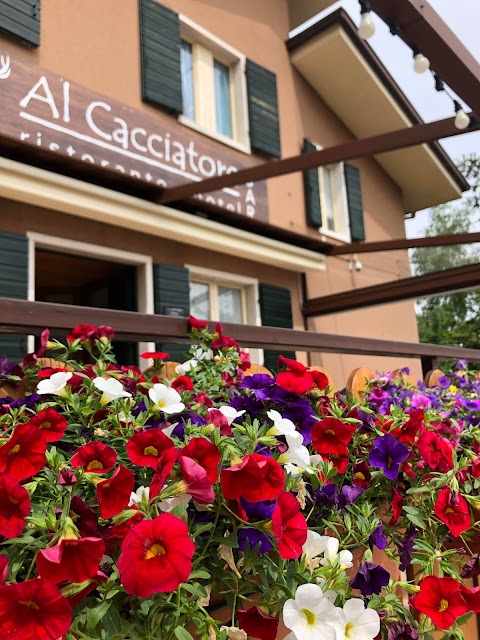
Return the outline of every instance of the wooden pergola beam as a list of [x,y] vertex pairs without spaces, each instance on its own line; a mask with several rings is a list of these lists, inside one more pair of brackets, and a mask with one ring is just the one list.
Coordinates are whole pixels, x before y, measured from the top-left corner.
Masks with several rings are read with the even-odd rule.
[[291,173],[351,160],[428,143],[479,129],[479,123],[473,121],[469,129],[462,131],[456,128],[453,117],[433,122],[421,124],[363,139],[351,141],[347,143],[324,149],[270,162],[240,170],[234,173],[225,174],[197,182],[190,181],[174,187],[167,188],[158,194],[156,201],[162,204],[178,201],[200,193],[207,193],[249,182],[254,182]]
[[328,255],[343,255],[348,254],[377,252],[415,248],[435,247],[462,244],[467,244],[480,242],[480,232],[470,232],[472,233],[450,234],[446,234],[438,236],[430,236],[418,238],[404,238],[373,242],[358,242],[333,246],[328,252]]
[[370,0],[370,7],[389,25],[393,25],[399,28],[398,35],[410,46],[416,46],[430,61],[431,67],[440,78],[470,107],[477,117],[480,117],[480,64],[468,50],[462,42],[434,10],[426,0]]
[[472,264],[429,274],[422,276],[405,278],[394,281],[390,281],[375,285],[306,300],[302,309],[304,317],[314,317],[358,309],[382,304],[443,294],[478,287],[480,282],[480,264]]

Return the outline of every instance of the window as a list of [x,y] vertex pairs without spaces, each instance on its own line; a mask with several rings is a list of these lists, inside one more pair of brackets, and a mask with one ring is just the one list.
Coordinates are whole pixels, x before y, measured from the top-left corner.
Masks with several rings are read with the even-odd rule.
[[180,118],[181,122],[243,151],[250,152],[248,137],[248,117],[245,76],[245,58],[239,53],[181,15],[180,24],[181,40],[180,51],[183,103],[183,112]]
[[347,197],[343,168],[343,164],[339,164],[318,168],[319,189],[322,218],[322,225],[319,231],[324,234],[346,242],[350,242],[350,230]]

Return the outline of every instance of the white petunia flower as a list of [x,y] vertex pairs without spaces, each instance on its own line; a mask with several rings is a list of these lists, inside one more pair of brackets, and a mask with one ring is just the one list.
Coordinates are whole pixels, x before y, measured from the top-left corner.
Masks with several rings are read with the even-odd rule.
[[[285,436],[295,432],[295,427],[294,423],[290,420],[282,417],[278,411],[274,410],[268,410],[267,415],[273,422],[275,425],[268,430],[267,435],[281,435]],[[302,440],[303,443],[303,437]]]
[[198,365],[198,361],[194,359],[190,359],[181,364],[177,365],[175,369],[175,373],[180,376],[182,376],[196,368]]
[[64,390],[66,385],[73,375],[71,372],[58,372],[53,374],[49,377],[40,381],[37,386],[37,393],[42,395],[45,394],[50,394],[63,396],[67,395]]
[[336,635],[333,623],[339,620],[342,610],[337,608],[324,596],[321,588],[315,584],[306,584],[299,586],[295,594],[295,599],[286,600],[283,610],[283,618],[285,626],[293,632],[298,639],[305,640],[335,640]]
[[308,466],[310,462],[310,455],[307,448],[302,444],[303,440],[303,436],[299,432],[295,432],[286,435],[288,450],[281,454],[277,460],[279,464],[283,464],[288,472],[295,476],[301,474]]
[[333,623],[336,633],[336,640],[373,640],[378,634],[380,630],[380,619],[377,611],[369,608],[365,609],[363,600],[354,598],[346,601],[342,609],[338,610],[341,612],[340,619]]
[[204,360],[212,360],[214,357],[214,353],[212,349],[209,349],[205,351],[201,348],[198,348],[195,352],[194,354],[194,358],[199,361]]
[[136,491],[131,493],[130,498],[128,505],[130,507],[141,502],[143,498],[143,495],[146,495],[147,499],[149,499],[149,495],[150,489],[149,487],[141,486],[136,490]]
[[126,391],[120,381],[119,381],[114,378],[108,378],[98,377],[93,380],[93,384],[98,390],[102,392],[101,405],[105,405],[111,401],[122,397],[131,398],[132,394]]
[[160,410],[167,414],[177,413],[184,410],[185,406],[181,401],[180,394],[175,389],[167,387],[167,386],[161,383],[156,383],[149,391],[149,396],[155,408]]
[[339,540],[333,537],[326,536],[327,538],[326,548],[324,552],[324,558],[320,562],[321,565],[326,566],[333,564],[338,560],[339,564],[342,569],[350,568],[353,566],[352,559],[353,561],[353,556],[351,552],[347,550],[343,550],[338,553],[339,544]]
[[307,534],[307,539],[302,548],[302,553],[306,560],[308,562],[313,559],[320,555],[325,551],[327,543],[328,536],[323,536],[316,532],[308,529]]
[[219,411],[226,417],[229,425],[231,425],[234,420],[245,413],[245,410],[238,411],[233,407],[227,405],[225,406],[218,407]]
[[178,505],[183,504],[187,504],[191,500],[191,496],[187,494],[183,494],[178,496],[161,500],[157,503],[159,508],[162,512],[169,512]]

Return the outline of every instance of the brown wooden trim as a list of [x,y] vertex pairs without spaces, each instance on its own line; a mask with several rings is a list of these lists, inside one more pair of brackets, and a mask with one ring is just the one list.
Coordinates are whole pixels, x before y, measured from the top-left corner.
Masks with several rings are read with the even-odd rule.
[[[423,120],[367,41],[361,39],[358,35],[358,28],[349,15],[343,8],[339,8],[312,25],[286,42],[287,48],[292,51],[319,35],[324,33],[335,26],[340,26],[347,35],[353,45],[371,68],[376,76],[404,113],[412,124],[422,124]],[[434,141],[429,146],[447,171],[461,190],[465,191],[469,189],[469,184],[444,149],[438,142]],[[408,53],[406,63],[408,64]]]
[[454,124],[454,117],[425,124],[420,124],[407,128],[363,139],[353,141],[332,147],[262,164],[240,170],[236,172],[195,182],[187,182],[175,187],[168,188],[159,193],[156,201],[164,204],[185,199],[196,194],[210,192],[248,182],[262,180],[312,168],[341,162],[422,144],[476,130],[480,128],[480,123],[472,122],[470,128],[463,131],[458,130]]
[[303,308],[303,312],[306,317],[313,317],[362,308],[376,305],[441,294],[478,287],[480,274],[480,264],[473,264],[415,277],[411,277],[338,293],[305,301]]
[[[94,325],[108,324],[114,327],[117,339],[159,342],[166,341],[187,342],[188,319],[123,311],[0,298],[0,333],[34,334],[39,335],[47,326],[53,333],[66,332],[79,323],[86,323]],[[223,324],[224,332],[234,337],[242,346],[329,353],[345,353],[367,355],[408,357],[461,358],[480,361],[480,350],[428,344],[402,342],[296,330],[231,324]],[[210,327],[213,331],[216,323],[210,323]]]
[[415,45],[430,61],[431,67],[446,84],[470,107],[477,117],[480,117],[480,64],[448,26],[434,10],[426,0],[370,0],[371,8],[388,24],[393,24],[399,27],[399,36],[410,46]]
[[448,234],[437,236],[430,236],[418,238],[404,238],[373,242],[360,242],[338,245],[331,248],[329,255],[341,255],[357,253],[363,253],[378,252],[396,250],[411,248],[419,248],[443,246],[480,242],[480,232],[471,232],[473,233]]

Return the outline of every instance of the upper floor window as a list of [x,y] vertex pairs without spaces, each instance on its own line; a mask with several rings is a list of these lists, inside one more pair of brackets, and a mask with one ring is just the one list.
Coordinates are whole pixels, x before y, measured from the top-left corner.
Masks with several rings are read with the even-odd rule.
[[319,193],[322,215],[322,224],[320,228],[321,232],[347,242],[351,241],[346,188],[343,171],[343,164],[338,164],[318,168],[319,188]]

